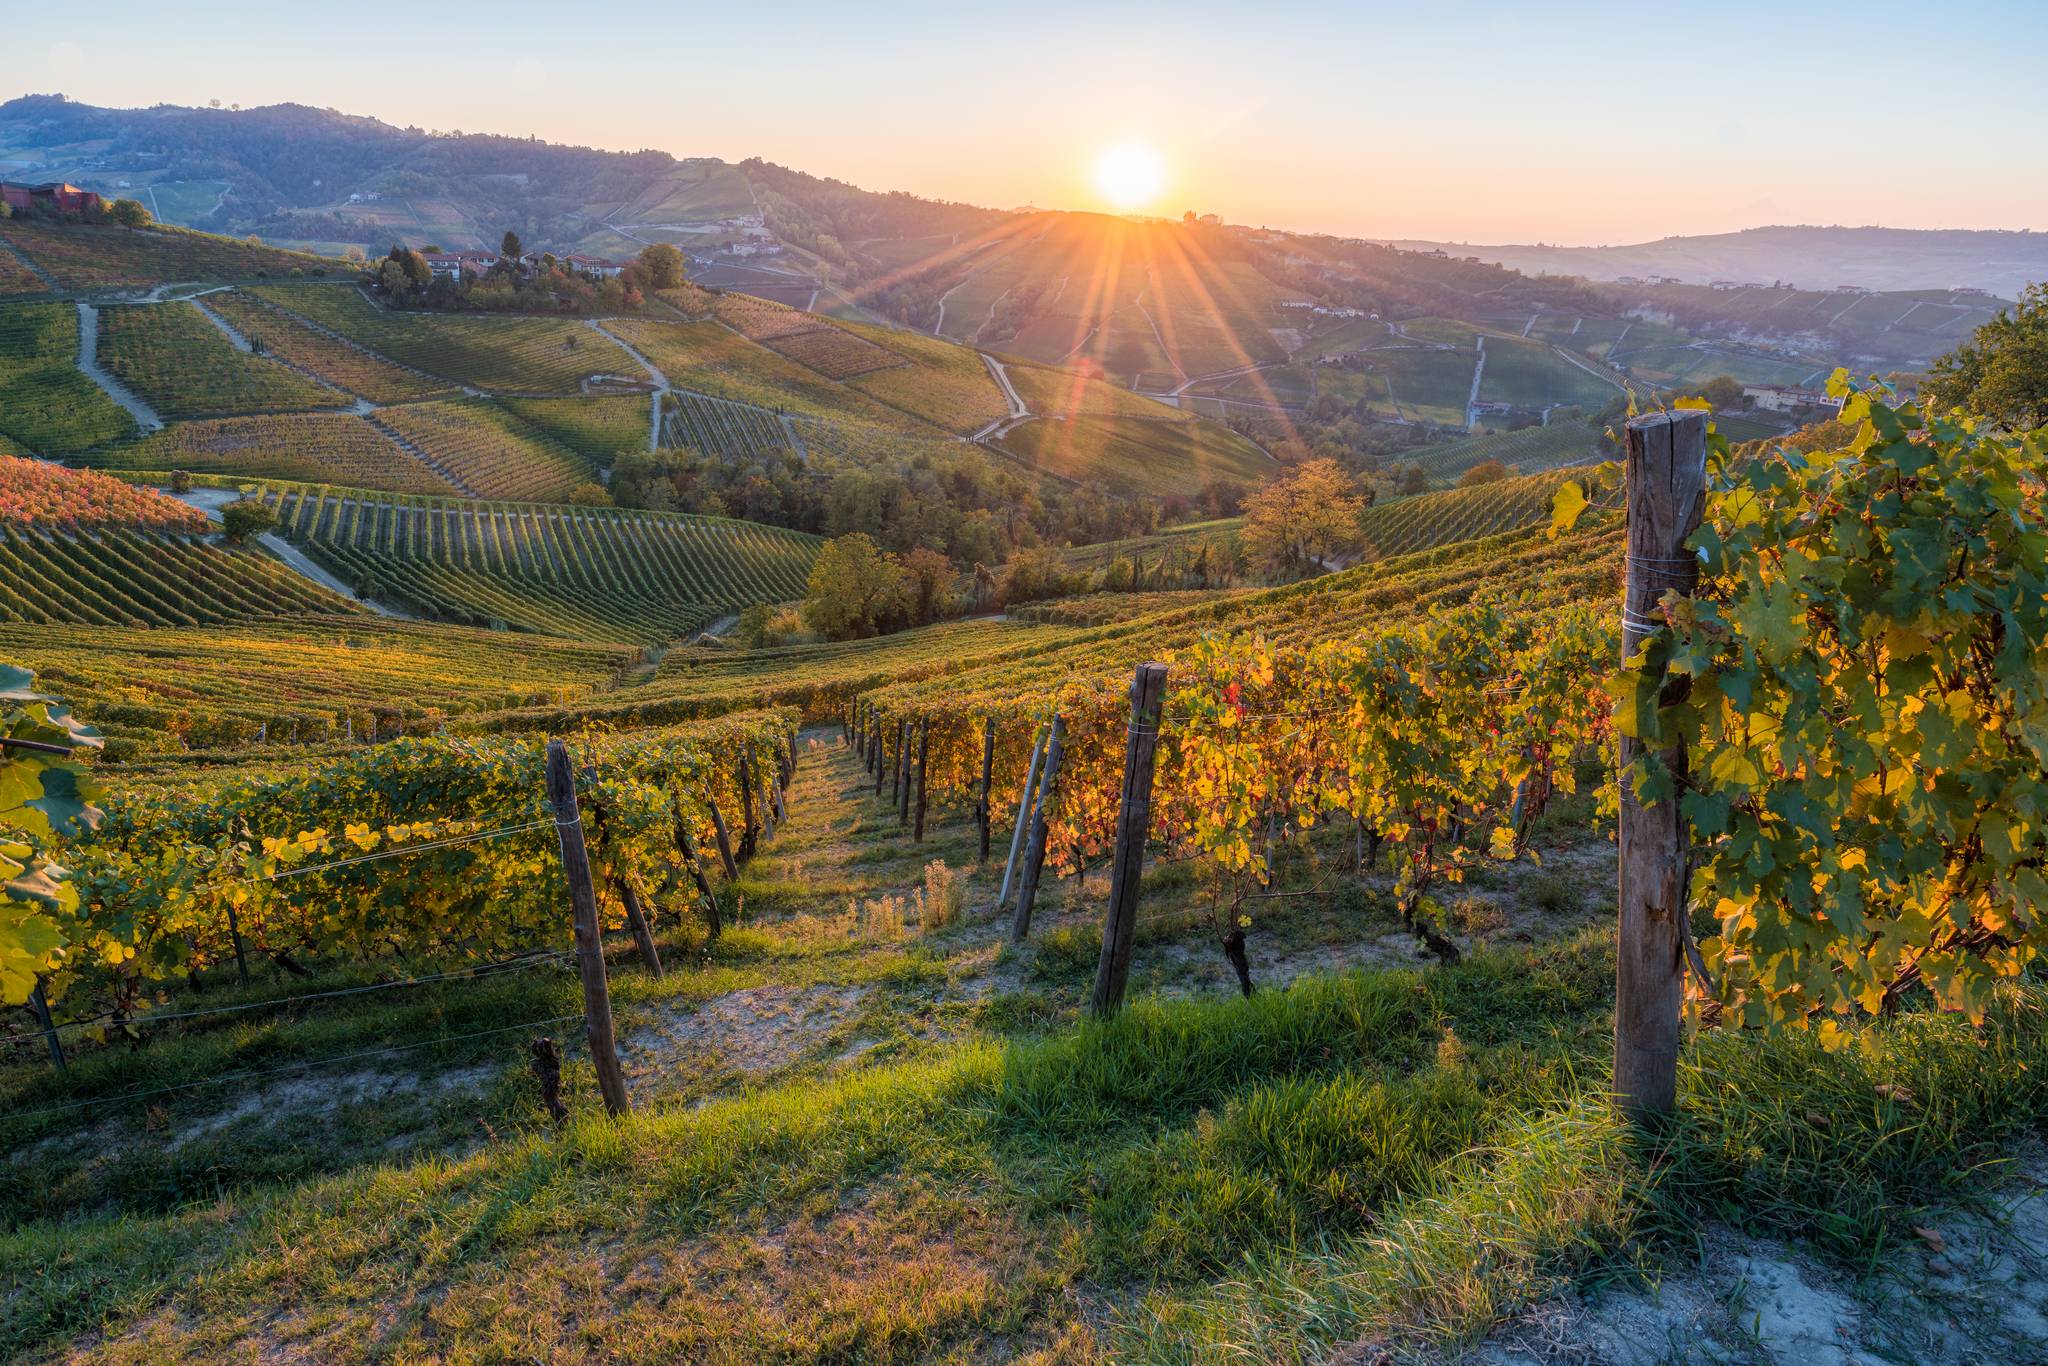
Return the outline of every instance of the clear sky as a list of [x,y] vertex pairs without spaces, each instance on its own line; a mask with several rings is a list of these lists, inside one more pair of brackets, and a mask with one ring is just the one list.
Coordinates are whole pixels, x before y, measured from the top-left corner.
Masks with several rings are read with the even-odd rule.
[[1832,5],[1726,2],[1710,6],[1486,2],[1073,4],[877,3],[678,4],[668,0],[386,8],[271,0],[94,0],[94,4],[12,6],[0,97],[57,91],[101,105],[305,102],[404,124],[736,159],[754,155],[861,185],[999,206],[1104,207],[1089,170],[1101,147],[1136,140],[1157,147],[1168,168],[1160,212],[1216,211],[1233,221],[1348,234],[1607,244],[1781,222],[2048,229],[2048,1]]

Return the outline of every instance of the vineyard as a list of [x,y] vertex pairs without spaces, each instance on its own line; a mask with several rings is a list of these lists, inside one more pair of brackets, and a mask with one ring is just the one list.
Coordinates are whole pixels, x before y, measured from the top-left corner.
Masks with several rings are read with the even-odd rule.
[[782,335],[765,341],[769,349],[834,381],[844,381],[879,370],[905,366],[908,362],[894,351],[835,327],[821,327],[810,331]]
[[596,641],[652,645],[694,632],[720,615],[756,601],[779,601],[801,596],[817,541],[810,536],[752,524],[692,516],[414,498],[371,499],[349,491],[271,491],[264,496],[277,512],[284,532],[345,580],[368,593],[438,619]]
[[969,435],[1009,414],[1009,404],[977,352],[969,348],[911,333],[849,322],[842,324],[851,334],[909,359],[910,365],[869,370],[848,382],[852,386],[895,408],[957,435]]
[[649,358],[673,386],[702,395],[800,416],[901,427],[909,420],[886,406],[783,357],[713,321],[677,322],[626,320],[607,324],[619,338]]
[[0,647],[12,658],[34,658],[42,684],[65,695],[108,735],[108,758],[259,746],[267,753],[289,754],[292,746],[429,734],[468,714],[563,703],[601,691],[639,656],[631,647],[553,640],[356,615],[267,622],[251,617],[199,629],[168,627],[116,636],[93,625],[0,626]]
[[[671,390],[664,398],[662,441],[664,445],[687,448],[737,461],[759,452],[791,449],[790,434],[777,413],[746,403],[711,398],[682,390]],[[833,424],[806,424],[806,430],[821,430]]]
[[77,309],[67,303],[0,306],[0,433],[26,449],[51,457],[65,456],[129,434],[136,428],[133,419],[75,366],[80,344]]
[[23,218],[0,220],[0,240],[48,272],[62,288],[73,290],[146,289],[165,282],[243,281],[300,274],[341,273],[342,267],[332,260],[253,244],[241,240],[171,227],[140,229],[104,226],[46,224]]
[[1192,421],[1192,414],[1135,394],[1128,390],[1080,374],[1029,364],[1011,362],[1006,368],[1011,383],[1029,411],[1039,417],[1093,416],[1174,421]]
[[69,535],[0,526],[0,622],[127,626],[186,626],[300,614],[350,611],[353,606],[268,558],[252,552],[231,550],[176,534],[112,528]]
[[648,449],[651,424],[650,400],[642,396],[612,395],[550,399],[513,398],[502,400],[503,405],[528,426],[548,436],[595,464],[609,466],[622,454]]
[[311,380],[275,360],[241,351],[190,302],[104,308],[99,311],[98,357],[100,364],[167,418],[344,407],[350,400],[336,391]]
[[573,489],[596,478],[594,468],[578,453],[486,399],[462,399],[396,406],[378,411],[373,421],[417,454],[434,473],[468,496],[506,500],[564,500]]
[[178,532],[203,532],[211,528],[204,514],[170,498],[100,474],[74,470],[10,455],[0,455],[0,522],[72,531],[109,527]]
[[402,402],[450,393],[452,385],[401,367],[296,318],[284,310],[239,290],[209,294],[203,301],[260,350],[317,377],[340,390],[381,404]]
[[1524,428],[1518,431],[1486,434],[1437,443],[1404,453],[1401,460],[1420,466],[1434,484],[1453,484],[1466,470],[1490,460],[1498,460],[1517,473],[1527,475],[1573,465],[1597,463],[1612,456],[1613,448],[1602,429],[1588,421],[1580,420]]
[[1246,439],[1215,424],[1091,417],[1064,420],[1033,420],[1005,434],[995,448],[1035,471],[1129,496],[1193,495],[1215,481],[1255,485],[1273,474],[1273,461]]
[[83,458],[98,468],[160,472],[173,471],[336,484],[402,493],[453,494],[456,489],[370,421],[354,414],[320,412],[225,418],[174,423],[139,440],[96,450]]
[[1476,486],[1377,502],[1360,519],[1365,559],[1377,560],[1540,526],[1550,521],[1553,497],[1569,476],[1564,472],[1531,474]]
[[47,285],[24,260],[4,244],[0,242],[0,300],[37,296],[47,292]]
[[353,287],[334,285],[255,286],[249,293],[380,357],[440,379],[495,392],[519,394],[574,394],[593,375],[638,376],[640,368],[603,334],[578,322],[525,317],[480,317],[406,312],[380,308]]

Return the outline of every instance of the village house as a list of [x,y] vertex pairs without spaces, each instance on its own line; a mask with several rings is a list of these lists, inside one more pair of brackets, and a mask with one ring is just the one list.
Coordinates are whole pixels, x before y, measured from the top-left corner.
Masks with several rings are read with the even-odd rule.
[[104,202],[98,193],[63,182],[53,182],[34,185],[0,182],[0,200],[17,214],[39,210],[64,214],[74,214],[96,212],[104,208]]
[[1790,413],[1802,408],[1823,408],[1839,411],[1843,404],[1843,399],[1831,396],[1823,391],[1795,386],[1761,384],[1744,386],[1743,396],[1753,401],[1756,408],[1777,413]]

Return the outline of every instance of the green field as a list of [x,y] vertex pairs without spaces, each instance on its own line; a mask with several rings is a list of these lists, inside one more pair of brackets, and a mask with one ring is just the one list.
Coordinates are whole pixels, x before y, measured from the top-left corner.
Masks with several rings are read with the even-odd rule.
[[664,322],[633,320],[607,324],[618,336],[650,359],[674,386],[706,395],[827,420],[848,420],[902,427],[912,420],[884,404],[783,357],[714,322]]
[[569,447],[484,398],[467,398],[396,406],[380,410],[374,421],[417,451],[430,468],[467,495],[482,498],[551,501],[563,499],[579,485],[594,481],[596,472],[590,462]]
[[1511,404],[1521,408],[1538,409],[1562,405],[1598,408],[1623,393],[1619,386],[1604,380],[1553,352],[1546,343],[1491,336],[1486,339],[1486,364],[1479,391],[1479,401]]
[[47,456],[68,456],[134,432],[135,421],[75,366],[79,348],[78,314],[73,305],[55,303],[0,306],[0,433],[20,447]]
[[1571,475],[1551,470],[1481,485],[1377,502],[1362,515],[1360,524],[1364,539],[1364,559],[1381,560],[1544,525],[1550,521],[1552,496]]
[[197,537],[109,528],[73,536],[0,526],[0,622],[118,627],[180,626],[354,610],[346,600],[322,589],[263,554],[220,549]]
[[404,493],[455,494],[456,489],[365,418],[352,414],[316,412],[176,422],[137,441],[105,447],[87,454],[85,462],[100,468],[158,472],[173,471],[334,484]]
[[143,289],[164,282],[240,281],[301,275],[340,275],[347,269],[334,261],[224,237],[172,227],[146,229],[45,223],[23,218],[0,220],[0,239],[49,272],[67,290]]
[[651,418],[650,400],[642,395],[611,395],[553,399],[502,399],[502,405],[531,427],[556,440],[596,464],[608,466],[622,453],[648,449]]
[[578,322],[543,318],[432,314],[387,310],[371,303],[358,289],[346,286],[259,286],[250,292],[398,363],[462,385],[514,394],[574,394],[591,375],[641,376],[640,367],[603,334]]
[[1033,420],[1005,435],[996,447],[1031,469],[1113,493],[1131,496],[1194,495],[1209,483],[1222,482],[1255,485],[1273,476],[1275,464],[1245,439],[1216,424],[1081,417],[1068,420]]
[[1593,463],[1615,457],[1614,447],[1605,438],[1604,429],[1587,420],[1529,427],[1513,432],[1484,434],[1421,447],[1401,454],[1396,460],[1418,464],[1436,485],[1454,483],[1465,471],[1488,460],[1499,460],[1521,474],[1531,474],[1567,465]]
[[289,313],[240,291],[209,294],[205,303],[257,347],[345,391],[379,403],[399,402],[453,392],[454,385],[401,367],[308,324]]
[[263,495],[278,512],[286,534],[360,590],[438,619],[600,642],[656,644],[694,632],[719,615],[758,601],[776,602],[801,596],[818,542],[800,533],[717,518],[459,500],[367,497],[351,490],[290,490]]
[[191,303],[174,303],[112,307],[99,309],[98,359],[102,365],[167,419],[344,407],[350,400],[334,390],[313,381],[276,360],[241,351]]

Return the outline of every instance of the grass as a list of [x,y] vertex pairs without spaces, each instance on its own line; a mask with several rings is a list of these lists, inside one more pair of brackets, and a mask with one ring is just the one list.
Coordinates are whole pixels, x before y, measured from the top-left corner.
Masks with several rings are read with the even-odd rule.
[[78,313],[71,304],[27,304],[0,308],[0,432],[24,449],[52,457],[69,455],[135,431],[134,420],[75,366],[79,350]]
[[[266,1351],[330,1359],[443,1354],[522,1359],[600,1354],[619,1360],[954,1360],[990,1348],[1046,1360],[1167,1361],[1320,1357],[1361,1339],[1454,1346],[1571,1280],[1677,1256],[1703,1218],[1812,1239],[1821,1254],[1860,1264],[1889,1245],[1918,1210],[2048,1112],[2048,1022],[2036,987],[2014,986],[1980,1030],[1955,1017],[1914,1012],[1865,1030],[1863,1047],[1829,1056],[1805,1039],[1703,1034],[1683,1057],[1681,1117],[1657,1135],[1627,1128],[1600,1102],[1613,966],[1604,930],[1473,952],[1456,968],[1342,971],[1246,998],[1187,980],[1105,1022],[1078,1021],[1101,882],[1068,912],[1048,888],[1035,943],[993,953],[985,910],[938,934],[862,943],[840,921],[844,901],[914,884],[930,857],[971,863],[972,826],[947,812],[916,850],[839,750],[807,748],[787,827],[722,895],[737,924],[710,950],[664,914],[671,973],[659,982],[620,959],[613,985],[626,1038],[713,1018],[720,1029],[636,1084],[640,1110],[616,1125],[596,1115],[586,1068],[568,1067],[572,1121],[551,1129],[509,1045],[424,1050],[427,1061],[380,1065],[430,1080],[482,1066],[464,1087],[412,1091],[375,1107],[350,1100],[279,1133],[244,1118],[159,1161],[147,1134],[193,1129],[220,1104],[179,1099],[120,1121],[143,1137],[98,1171],[67,1141],[3,1191],[17,1215],[71,1195],[65,1222],[33,1221],[0,1238],[1,1351],[43,1356],[73,1344],[104,1360],[207,1359]],[[376,998],[300,1020],[271,1015],[92,1056],[61,1082],[31,1063],[6,1074],[18,1152],[22,1110],[104,1086],[458,1033],[574,1004],[568,975],[537,987],[487,981]],[[698,1060],[741,1048],[767,1017],[826,999],[846,1001],[767,1075],[719,1079]],[[1393,919],[1369,894],[1260,922],[1319,962],[1324,934],[1372,935]],[[1184,864],[1154,875],[1146,905],[1170,909],[1194,889]],[[1139,959],[1170,965],[1188,932],[1148,934]],[[985,907],[991,871],[979,871],[968,906]]]
[[105,308],[99,311],[98,361],[166,418],[175,418],[346,407],[350,400],[270,357],[242,352],[190,302]]
[[1254,485],[1272,476],[1275,468],[1271,460],[1249,442],[1217,424],[1090,417],[1061,420],[1033,420],[1007,433],[998,448],[1032,469],[1130,496],[1194,495],[1211,482],[1225,481]]

